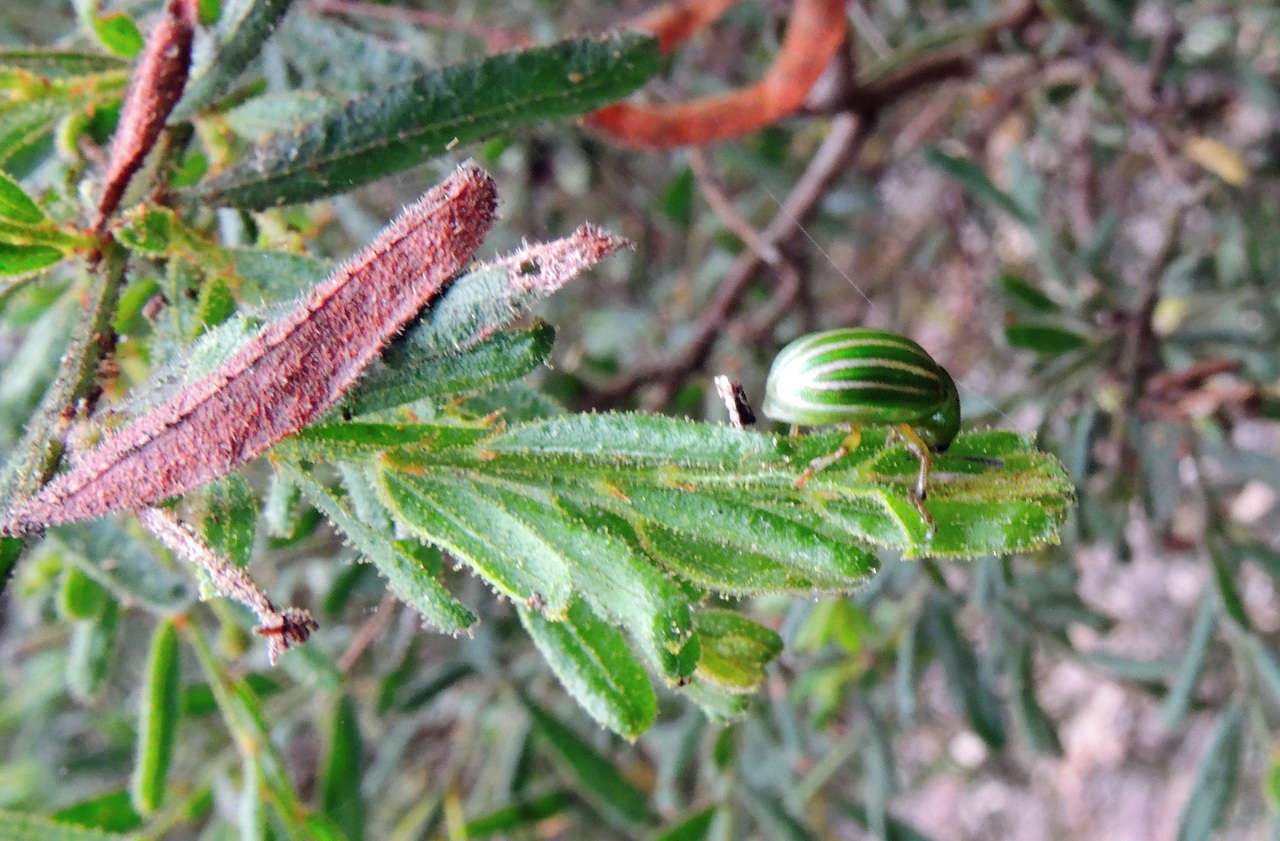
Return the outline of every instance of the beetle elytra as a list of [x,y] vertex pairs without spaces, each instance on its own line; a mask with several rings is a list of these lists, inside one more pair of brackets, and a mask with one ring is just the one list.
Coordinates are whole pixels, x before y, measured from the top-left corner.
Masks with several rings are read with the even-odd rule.
[[927,523],[932,537],[937,525],[924,505],[933,452],[944,452],[960,429],[960,408],[958,394],[951,376],[916,342],[894,333],[864,328],[842,328],[809,334],[790,343],[776,356],[768,376],[763,413],[772,419],[798,426],[837,425],[848,432],[837,451],[813,460],[795,484],[802,488],[815,474],[838,461],[858,446],[861,425],[889,426],[892,432],[919,461],[919,471],[910,495],[914,506]]

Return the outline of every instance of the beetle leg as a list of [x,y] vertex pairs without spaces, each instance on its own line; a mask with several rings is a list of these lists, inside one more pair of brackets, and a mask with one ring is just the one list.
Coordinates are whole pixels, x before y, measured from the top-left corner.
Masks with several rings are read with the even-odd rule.
[[842,424],[838,427],[847,433],[837,450],[825,456],[813,459],[807,468],[795,482],[795,488],[800,489],[818,472],[828,467],[843,458],[859,446],[861,439],[861,429]]
[[927,482],[932,466],[932,456],[928,446],[909,424],[899,424],[893,428],[893,432],[904,444],[909,451],[919,459],[919,470],[915,486],[909,494],[912,504],[927,524],[927,538],[932,539],[936,532],[937,524],[924,504],[927,494]]

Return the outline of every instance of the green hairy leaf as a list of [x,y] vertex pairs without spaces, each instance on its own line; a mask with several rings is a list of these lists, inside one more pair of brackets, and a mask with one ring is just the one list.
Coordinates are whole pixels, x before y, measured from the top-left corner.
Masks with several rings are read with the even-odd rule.
[[[918,467],[902,448],[884,449],[884,436],[870,430],[862,447],[797,490],[794,480],[802,466],[832,443],[826,434],[800,440],[656,416],[618,414],[565,416],[493,429],[425,424],[345,423],[309,428],[275,449],[282,457],[366,465],[389,512],[421,538],[445,550],[519,605],[524,622],[567,688],[599,722],[624,735],[635,736],[648,716],[644,681],[625,679],[601,666],[600,645],[617,646],[603,626],[581,624],[593,614],[622,628],[658,672],[675,684],[693,680],[708,699],[753,690],[780,649],[778,635],[731,612],[694,609],[702,587],[726,593],[849,592],[864,583],[879,565],[869,548],[879,544],[910,555],[941,554],[968,556],[1033,548],[1054,540],[1073,494],[1062,466],[1014,434],[988,431],[962,435],[935,464],[929,504],[939,523],[932,540],[906,495]],[[326,492],[312,486],[309,494],[341,525]],[[305,488],[315,483],[292,470],[290,475]],[[972,708],[990,718],[987,701]],[[953,657],[957,675],[968,669]]]
[[242,567],[247,565],[253,548],[256,529],[257,501],[244,477],[234,474],[215,482],[203,489],[205,513],[201,523],[201,529],[204,539],[211,549]]
[[28,225],[37,224],[45,220],[46,216],[35,200],[31,198],[13,178],[0,170],[0,218],[16,223]]
[[554,118],[588,111],[627,94],[657,71],[656,43],[647,36],[625,33],[503,54],[442,69],[355,99],[318,120],[282,134],[239,164],[210,178],[198,188],[198,195],[207,201],[247,208],[259,208],[298,202],[342,192],[382,176],[415,165],[454,146]]
[[41,76],[60,78],[68,76],[82,76],[112,70],[128,69],[129,63],[117,57],[95,53],[85,53],[68,50],[8,48],[0,50],[0,67],[26,70]]
[[65,256],[59,249],[44,245],[17,245],[0,241],[0,275],[24,275],[34,273],[60,262]]
[[656,715],[657,701],[642,664],[627,648],[625,639],[616,629],[601,621],[583,601],[574,601],[563,621],[550,621],[534,610],[522,605],[519,612],[523,623],[557,677],[573,697],[601,724],[627,738],[634,739],[647,729]]
[[390,589],[400,600],[417,611],[425,621],[447,633],[456,634],[463,632],[477,621],[475,615],[445,589],[438,579],[438,572],[425,565],[417,547],[396,539],[387,531],[367,524],[355,515],[342,500],[300,470],[287,468],[287,476],[313,505],[325,515],[386,578]]
[[[586,414],[518,425],[462,446],[442,445],[446,436],[388,453],[382,461],[386,470],[424,476],[437,469],[514,486],[529,486],[614,512],[636,528],[641,537],[653,526],[771,556],[775,562],[842,578],[852,586],[871,572],[876,564],[862,547],[869,544],[894,548],[909,557],[920,555],[967,557],[1026,550],[1054,542],[1074,492],[1058,461],[1033,449],[1020,435],[996,431],[963,434],[935,463],[928,504],[940,526],[932,541],[906,496],[918,466],[902,447],[885,448],[883,433],[868,430],[859,449],[797,490],[793,481],[810,458],[834,449],[840,434],[818,434],[799,440],[655,416]],[[307,440],[320,455],[327,432],[316,429]],[[816,545],[803,545],[816,533],[827,539]]]
[[0,100],[0,166],[14,158],[51,132],[58,121],[71,114],[94,110],[119,100],[128,84],[129,73],[115,64],[116,69],[107,69],[82,75],[69,75],[33,83],[39,77],[27,70],[0,71],[0,92],[7,87],[15,88],[13,97]]
[[344,402],[340,410],[351,416],[358,416],[421,400],[446,398],[455,395],[484,390],[498,384],[520,378],[544,362],[551,350],[555,332],[549,325],[541,322],[531,329],[500,332],[462,353],[445,355],[413,343],[411,339],[397,343],[392,351],[384,356],[387,365],[363,377]]

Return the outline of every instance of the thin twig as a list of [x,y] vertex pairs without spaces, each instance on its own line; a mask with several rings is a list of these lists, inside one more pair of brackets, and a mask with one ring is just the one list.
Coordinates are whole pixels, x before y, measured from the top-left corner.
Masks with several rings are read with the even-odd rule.
[[217,593],[241,603],[251,610],[260,621],[254,632],[268,638],[268,653],[271,664],[275,666],[281,653],[293,644],[304,642],[319,625],[305,609],[289,607],[281,611],[276,607],[247,572],[211,550],[193,530],[166,509],[152,507],[137,511],[138,520],[171,551],[206,570]]
[[383,597],[373,615],[363,623],[336,664],[339,672],[344,674],[348,673],[365,650],[385,629],[395,615],[395,609],[400,602],[394,595],[388,593]]
[[[591,395],[593,405],[605,407],[617,405],[629,399],[639,386],[661,383],[659,398],[672,394],[686,378],[705,363],[718,336],[733,327],[731,312],[761,266],[768,263],[760,256],[785,244],[801,228],[832,181],[843,172],[848,161],[855,156],[883,108],[941,80],[972,75],[976,68],[975,55],[997,48],[1002,34],[1023,32],[1041,14],[1034,0],[1018,0],[994,20],[957,29],[955,40],[961,53],[938,56],[933,52],[897,57],[862,77],[859,84],[845,83],[845,94],[824,101],[838,104],[828,135],[798,183],[755,244],[726,221],[752,250],[736,260],[695,326],[692,338],[680,349],[647,366],[643,366],[611,382]],[[801,277],[790,283],[785,276],[781,278],[764,313],[742,329],[753,335],[772,327],[805,292]],[[810,113],[830,107],[824,104],[809,108]],[[733,218],[717,210],[723,220]],[[712,194],[703,189],[710,203]]]
[[865,116],[901,100],[914,91],[946,79],[972,75],[976,67],[976,56],[996,49],[1003,33],[1021,33],[1042,14],[1034,0],[1018,0],[1004,12],[989,22],[963,25],[955,28],[949,38],[950,50],[939,51],[936,38],[922,45],[911,45],[860,75],[858,88],[851,92],[847,107]]
[[1138,402],[1149,378],[1159,370],[1160,366],[1157,341],[1154,330],[1153,317],[1160,295],[1160,280],[1168,264],[1177,253],[1181,230],[1189,204],[1180,201],[1164,219],[1161,242],[1142,277],[1138,304],[1129,314],[1125,328],[1122,360],[1123,368],[1128,373],[1129,383],[1127,405],[1131,408]]
[[777,247],[772,243],[764,241],[759,232],[738,213],[714,174],[708,152],[703,147],[691,147],[688,151],[688,158],[691,170],[702,195],[727,229],[735,235],[767,265],[776,266],[782,259]]
[[[596,406],[609,406],[624,402],[640,386],[663,379],[669,391],[705,362],[715,341],[727,323],[729,314],[763,262],[754,250],[738,256],[695,328],[693,337],[684,347],[658,362],[634,371],[599,390],[592,398]],[[794,235],[814,210],[831,182],[844,173],[849,161],[856,153],[866,135],[865,123],[853,114],[841,114],[832,120],[829,133],[792,191],[784,200],[779,211],[761,234],[761,241],[775,246]]]
[[46,392],[40,407],[32,416],[23,439],[13,450],[20,460],[6,477],[5,499],[8,505],[30,496],[47,483],[57,469],[63,453],[63,440],[78,412],[77,407],[91,392],[95,383],[99,364],[112,344],[111,321],[125,273],[125,256],[122,249],[113,246],[105,249],[99,260],[90,264],[91,283],[86,295],[85,310],[74,331],[67,350],[62,358],[57,376]]

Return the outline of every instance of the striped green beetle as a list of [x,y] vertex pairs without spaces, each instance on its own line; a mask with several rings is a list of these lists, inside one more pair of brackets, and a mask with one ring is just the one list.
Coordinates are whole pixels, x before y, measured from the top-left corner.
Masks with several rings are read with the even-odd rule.
[[897,334],[865,328],[841,328],[806,335],[790,343],[776,356],[768,376],[763,413],[768,417],[794,426],[836,424],[849,432],[838,449],[830,454],[813,460],[796,482],[798,489],[821,470],[838,461],[858,446],[860,439],[859,425],[891,425],[891,431],[919,460],[919,473],[910,498],[928,525],[931,537],[937,525],[924,505],[933,452],[945,452],[960,428],[959,396],[951,376],[915,342]]

